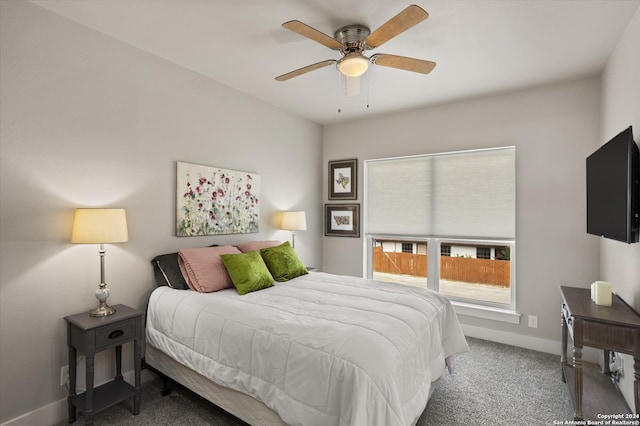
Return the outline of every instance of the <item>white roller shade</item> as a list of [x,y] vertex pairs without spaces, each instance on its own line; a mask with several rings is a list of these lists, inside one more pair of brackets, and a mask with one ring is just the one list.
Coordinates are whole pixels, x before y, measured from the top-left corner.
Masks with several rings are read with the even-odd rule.
[[451,237],[485,237],[515,239],[515,147],[378,160],[366,161],[366,202],[367,232],[373,234],[444,236]]
[[367,229],[369,233],[396,234],[410,234],[427,235],[431,233],[431,227],[428,220],[432,203],[431,196],[432,167],[430,157],[408,157],[388,160],[370,161],[367,165],[367,197],[366,201]]

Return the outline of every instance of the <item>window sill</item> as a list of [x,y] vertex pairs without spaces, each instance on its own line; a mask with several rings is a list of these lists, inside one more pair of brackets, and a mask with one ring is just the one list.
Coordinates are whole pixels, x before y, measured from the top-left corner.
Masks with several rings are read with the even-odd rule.
[[492,320],[513,324],[520,324],[520,319],[521,315],[514,311],[504,309],[485,306],[475,305],[467,303],[452,301],[451,303],[453,306],[456,314]]

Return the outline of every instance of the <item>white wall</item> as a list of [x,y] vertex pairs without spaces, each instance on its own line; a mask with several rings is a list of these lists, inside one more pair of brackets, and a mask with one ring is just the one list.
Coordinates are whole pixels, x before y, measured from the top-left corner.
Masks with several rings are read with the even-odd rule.
[[[535,342],[548,342],[560,352],[560,285],[587,286],[598,277],[599,240],[586,234],[585,158],[597,147],[600,136],[600,90],[599,77],[411,111],[354,122],[326,127],[324,135],[324,162],[348,158],[359,158],[359,203],[363,204],[363,163],[365,159],[512,145],[516,145],[516,251],[517,311],[524,315],[538,315],[539,329],[528,328],[526,319],[517,325],[475,318],[461,317],[463,323],[491,330],[492,335],[522,334]],[[363,267],[363,239],[324,237],[323,250],[323,269],[328,272],[361,276]],[[323,196],[327,199],[326,183]]]
[[[628,126],[632,124],[636,143],[640,143],[640,54],[640,10],[638,10],[610,58],[603,76],[602,99],[602,136],[599,142],[604,143]],[[600,243],[600,279],[613,283],[613,290],[638,311],[640,307],[640,242],[630,245],[615,241],[603,239]],[[633,357],[625,357],[626,375],[620,383],[629,406],[634,407],[633,374]]]
[[[127,208],[130,242],[106,247],[106,280],[112,292],[110,302],[142,308],[154,286],[150,258],[183,247],[274,238],[288,240],[291,233],[277,230],[276,212],[287,209],[307,210],[308,230],[297,234],[296,247],[303,261],[310,265],[321,265],[322,210],[321,205],[321,126],[270,106],[222,85],[22,1],[1,1],[0,82],[1,86],[0,277],[0,423],[67,397],[65,389],[59,386],[60,367],[68,363],[64,316],[90,309],[96,303],[93,294],[99,280],[98,246],[71,245],[69,241],[74,208],[90,206],[111,206]],[[254,172],[261,175],[261,219],[259,235],[175,238],[175,162],[179,160]]]

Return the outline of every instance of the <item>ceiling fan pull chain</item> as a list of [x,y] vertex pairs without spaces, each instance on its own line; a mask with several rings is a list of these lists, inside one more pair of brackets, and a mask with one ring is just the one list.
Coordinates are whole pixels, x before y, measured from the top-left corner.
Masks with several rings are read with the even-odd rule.
[[341,77],[341,73],[337,73],[338,81],[336,93],[338,107],[337,110],[338,113],[341,113],[341,102],[342,98],[341,94],[342,90]]
[[368,109],[370,105],[370,87],[371,87],[370,83],[372,70],[369,70],[369,72],[367,72],[365,77],[366,79],[366,89],[367,95],[366,108]]

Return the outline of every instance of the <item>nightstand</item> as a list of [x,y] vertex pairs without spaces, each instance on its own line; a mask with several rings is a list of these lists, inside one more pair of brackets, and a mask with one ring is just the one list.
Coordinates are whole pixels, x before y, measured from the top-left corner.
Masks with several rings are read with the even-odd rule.
[[[76,422],[76,408],[85,414],[87,425],[92,425],[96,413],[131,397],[134,398],[133,414],[138,415],[140,410],[141,375],[142,312],[123,305],[115,305],[115,313],[105,317],[91,317],[88,311],[74,315],[65,317],[67,324],[67,336],[69,355],[69,394],[68,398],[69,424]],[[115,347],[116,376],[113,380],[94,389],[94,359],[95,353]],[[122,345],[130,341],[134,342],[134,353],[135,387],[123,380],[121,368],[122,360]],[[86,362],[86,392],[76,395],[76,367],[78,349],[85,354]]]

